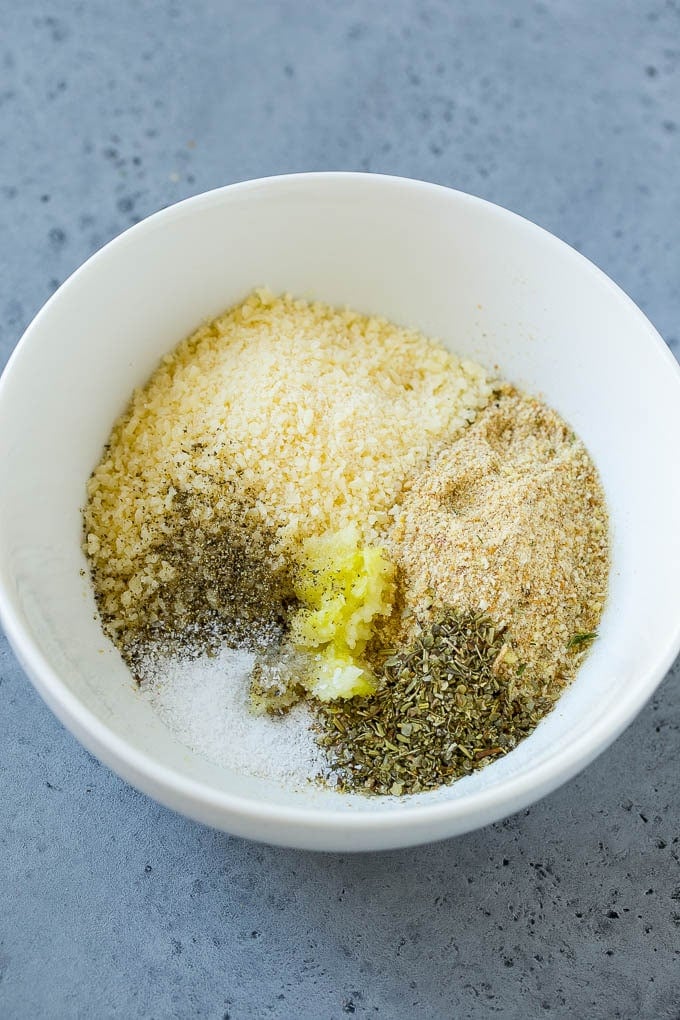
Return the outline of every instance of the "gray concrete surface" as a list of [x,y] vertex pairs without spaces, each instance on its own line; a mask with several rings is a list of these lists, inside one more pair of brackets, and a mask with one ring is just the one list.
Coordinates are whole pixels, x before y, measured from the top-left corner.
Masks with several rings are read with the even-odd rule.
[[[282,171],[333,168],[394,172],[454,185],[513,208],[557,233],[602,266],[645,309],[677,354],[680,307],[680,5],[672,0],[527,0],[284,2],[23,2],[5,2],[0,40],[0,364],[43,301],[85,257],[129,224],[168,203],[225,182]],[[86,754],[40,702],[3,640],[0,647],[0,1013],[3,1018],[291,1018],[680,1017],[680,693],[678,664],[633,727],[585,773],[533,809],[474,835],[418,850],[362,857],[318,856],[253,845],[195,826],[136,793]]]

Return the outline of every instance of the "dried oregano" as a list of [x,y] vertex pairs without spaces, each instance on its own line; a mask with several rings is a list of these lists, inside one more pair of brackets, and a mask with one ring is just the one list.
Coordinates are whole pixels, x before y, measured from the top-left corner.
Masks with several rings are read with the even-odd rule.
[[341,789],[398,795],[428,790],[467,774],[511,750],[521,738],[528,734],[553,703],[546,697],[535,697],[522,687],[520,678],[510,684],[498,676],[495,666],[506,650],[502,632],[484,614],[460,614],[450,609],[438,616],[433,623],[421,626],[411,645],[384,661],[378,689],[372,697],[325,704],[318,708],[323,731],[318,742],[326,750]]

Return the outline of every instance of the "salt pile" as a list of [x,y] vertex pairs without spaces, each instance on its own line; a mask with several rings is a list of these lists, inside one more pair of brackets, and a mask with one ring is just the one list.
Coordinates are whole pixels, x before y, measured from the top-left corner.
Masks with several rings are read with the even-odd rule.
[[311,728],[312,716],[303,702],[282,716],[253,715],[248,698],[250,672],[254,661],[253,653],[224,647],[216,656],[203,655],[197,658],[170,657],[155,653],[147,655],[139,670],[142,693],[175,737],[191,750],[213,763],[237,772],[294,786],[308,785],[309,779],[327,771],[325,759],[317,745]]

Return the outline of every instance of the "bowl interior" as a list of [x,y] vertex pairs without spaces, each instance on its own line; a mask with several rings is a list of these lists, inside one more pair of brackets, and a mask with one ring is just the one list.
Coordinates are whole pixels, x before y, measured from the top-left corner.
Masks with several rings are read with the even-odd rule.
[[[397,813],[404,826],[433,800],[452,805],[442,834],[466,828],[518,807],[516,779],[537,795],[594,755],[623,727],[654,687],[676,648],[678,627],[676,598],[680,540],[673,513],[680,496],[679,474],[672,469],[680,423],[680,387],[674,363],[645,318],[607,278],[565,245],[516,216],[460,193],[397,179],[334,173],[274,179],[229,188],[192,199],[133,228],[95,256],[58,291],[32,324],[1,385],[0,403],[6,484],[0,494],[0,573],[3,615],[15,648],[46,699],[85,743],[139,785],[168,799],[144,774],[148,761],[165,771],[163,784],[202,783],[211,810],[197,807],[187,785],[173,804],[214,824],[240,829],[220,800],[234,795],[266,815],[267,807],[296,808],[313,815],[376,820]],[[440,338],[455,351],[480,361],[552,404],[585,440],[600,470],[610,505],[614,549],[610,597],[598,640],[583,669],[551,715],[509,756],[446,790],[401,802],[346,797],[313,789],[292,791],[213,766],[176,742],[137,692],[117,653],[100,631],[80,543],[85,482],[133,388],[146,380],[164,353],[198,325],[259,285],[381,314]],[[480,795],[492,790],[494,808],[480,809]],[[243,822],[242,832],[261,836],[262,830]],[[581,747],[579,763],[569,752]]]

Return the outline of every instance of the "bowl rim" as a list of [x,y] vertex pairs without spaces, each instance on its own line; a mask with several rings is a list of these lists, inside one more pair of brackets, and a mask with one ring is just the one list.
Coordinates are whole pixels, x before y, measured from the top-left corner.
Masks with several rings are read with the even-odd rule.
[[[673,663],[680,648],[680,619],[632,689],[619,699],[609,713],[593,721],[585,732],[543,760],[539,770],[506,777],[493,786],[463,797],[423,804],[409,797],[396,808],[339,812],[327,807],[277,804],[251,796],[223,791],[162,764],[115,733],[74,695],[34,640],[11,593],[11,583],[0,560],[0,622],[19,661],[47,705],[86,748],[134,786],[168,806],[198,820],[252,838],[276,842],[276,825],[288,830],[280,842],[288,846],[350,850],[352,835],[358,836],[357,848],[407,846],[468,831],[510,815],[549,793],[579,772],[623,731],[649,699]],[[161,209],[113,238],[73,272],[36,314],[14,349],[0,377],[0,406],[12,381],[13,371],[43,319],[68,291],[83,271],[103,258],[111,248],[129,244],[137,234],[221,200],[224,195],[324,181],[331,183],[348,180],[369,186],[427,190],[469,205],[479,206],[532,235],[540,243],[568,252],[624,305],[650,343],[650,356],[663,359],[676,378],[680,395],[680,365],[648,318],[624,291],[589,259],[537,224],[490,201],[439,184],[391,175],[343,171],[317,171],[269,176],[235,183],[204,192]]]

